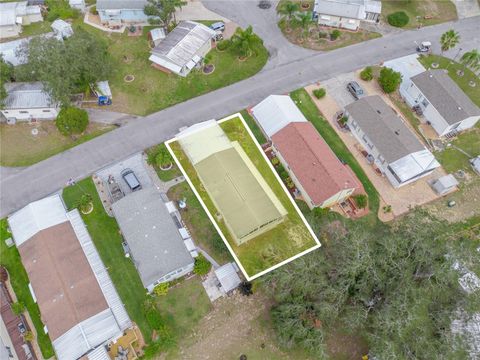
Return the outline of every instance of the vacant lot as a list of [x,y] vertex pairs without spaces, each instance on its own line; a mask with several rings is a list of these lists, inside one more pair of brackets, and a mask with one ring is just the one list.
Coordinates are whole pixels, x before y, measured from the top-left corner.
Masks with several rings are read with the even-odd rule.
[[410,22],[403,28],[413,28],[419,26],[427,26],[458,19],[457,18],[457,12],[454,3],[448,0],[391,0],[387,1],[382,1],[382,16],[384,21],[387,22],[387,16],[392,13],[400,11],[404,11],[409,16]]
[[[111,130],[113,126],[94,123],[90,123],[83,135],[77,136],[65,136],[59,133],[53,121],[43,121],[33,125],[26,123],[18,123],[14,125],[0,124],[0,165],[13,167],[16,166],[28,166],[38,162],[77,145],[90,140]],[[38,135],[32,135],[32,129],[38,129]]]
[[[198,70],[193,71],[185,78],[172,74],[167,74],[152,67],[149,58],[151,49],[147,37],[148,31],[152,28],[144,27],[142,37],[131,37],[126,34],[107,34],[99,30],[83,24],[76,24],[97,36],[108,39],[109,49],[114,61],[110,83],[113,94],[113,104],[110,108],[114,111],[143,115],[157,111],[175,104],[236,82],[249,77],[261,70],[267,61],[268,51],[262,46],[256,49],[257,55],[253,55],[245,61],[240,61],[237,55],[229,50],[220,52],[215,49],[209,52],[210,61],[215,67],[215,71],[207,76]],[[132,75],[136,78],[131,82],[125,82],[124,78],[128,75]]]
[[45,359],[51,358],[54,354],[53,348],[49,336],[43,332],[44,325],[42,322],[39,307],[34,301],[32,297],[28,286],[29,282],[28,276],[21,261],[20,255],[16,247],[8,248],[4,241],[12,235],[7,231],[8,225],[6,219],[2,219],[0,222],[0,264],[6,268],[10,276],[10,281],[19,302],[23,303],[31,318],[36,330],[37,334],[36,340],[41,350],[42,354]]
[[[432,68],[432,63],[437,63],[439,69],[448,69],[448,74],[476,105],[480,107],[480,79],[473,72],[459,63],[455,62],[448,58],[437,55],[430,55],[428,56],[420,56],[419,60],[425,68],[429,69]],[[476,84],[475,88],[469,85],[469,81],[474,81]],[[462,71],[464,72],[463,76],[460,76],[456,71]]]
[[[236,245],[223,220],[215,220],[247,273],[251,277],[316,245],[315,239],[311,235],[292,203],[292,202],[259,150],[253,138],[249,135],[240,118],[237,117],[219,124],[231,141],[238,141],[244,150],[288,213],[284,221],[272,229],[239,246]],[[177,142],[170,144],[177,158],[212,215],[219,212],[218,211],[203,186],[194,168]]]
[[480,155],[480,123],[475,128],[459,135],[456,139],[452,141],[450,147],[441,152],[436,152],[435,155],[446,171],[450,173],[455,171],[462,170],[472,173],[474,172],[469,162],[469,158],[465,153],[469,154],[472,158]]

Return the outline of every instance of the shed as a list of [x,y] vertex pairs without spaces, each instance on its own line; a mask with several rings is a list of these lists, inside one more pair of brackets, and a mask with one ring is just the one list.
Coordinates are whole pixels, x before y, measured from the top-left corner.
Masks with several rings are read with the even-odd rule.
[[447,193],[454,189],[459,184],[455,177],[451,174],[444,176],[434,181],[431,186],[435,191],[437,193],[440,195],[446,194]]
[[155,46],[158,46],[161,41],[166,38],[165,29],[163,28],[155,28],[150,31],[148,35],[149,40],[153,42]]
[[67,38],[73,35],[73,30],[71,24],[61,19],[56,19],[51,25],[52,28],[55,34],[55,35],[59,40]]
[[470,163],[475,172],[480,175],[480,156],[478,156],[470,160]]
[[214,271],[216,276],[220,283],[221,287],[225,293],[232,291],[240,285],[241,281],[240,277],[238,275],[238,268],[236,264],[231,262],[224,265]]
[[95,90],[97,97],[100,96],[106,96],[111,99],[112,99],[112,94],[111,90],[109,86],[109,82],[107,81],[100,81],[96,83],[96,88]]

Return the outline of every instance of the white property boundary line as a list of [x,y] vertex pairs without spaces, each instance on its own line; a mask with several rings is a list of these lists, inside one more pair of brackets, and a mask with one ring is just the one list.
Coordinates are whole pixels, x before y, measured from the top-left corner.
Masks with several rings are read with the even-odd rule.
[[200,196],[192,182],[171,148],[169,144],[179,140],[175,137],[165,142],[165,144],[185,178],[187,182],[205,211],[230,252],[239,266],[243,274],[248,281],[253,280],[294,260],[321,247],[321,243],[318,239],[302,213],[288,191],[288,190],[263,150],[245,121],[241,113],[236,113],[216,122],[221,123],[238,117],[252,139],[273,173],[285,192],[288,198],[292,204],[313,238],[315,239],[316,245],[275,265],[252,276],[248,275],[242,265],[219,226]]

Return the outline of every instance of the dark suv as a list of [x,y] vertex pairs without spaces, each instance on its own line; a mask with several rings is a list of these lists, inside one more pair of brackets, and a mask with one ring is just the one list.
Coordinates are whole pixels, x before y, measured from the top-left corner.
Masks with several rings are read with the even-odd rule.
[[364,91],[357,82],[353,81],[347,84],[347,89],[353,96],[356,100],[364,96]]
[[122,171],[121,174],[124,180],[132,191],[140,190],[142,187],[135,174],[132,169],[127,168]]

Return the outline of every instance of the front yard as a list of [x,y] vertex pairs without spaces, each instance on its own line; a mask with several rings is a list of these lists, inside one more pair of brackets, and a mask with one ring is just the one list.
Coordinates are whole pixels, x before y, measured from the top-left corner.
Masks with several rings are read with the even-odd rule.
[[34,341],[37,341],[44,358],[48,359],[54,356],[53,348],[48,334],[44,334],[44,325],[41,319],[40,311],[38,306],[34,301],[32,297],[28,286],[29,282],[28,276],[22,264],[19,252],[15,246],[8,248],[4,241],[12,235],[8,231],[8,226],[6,218],[0,221],[0,264],[6,268],[10,276],[10,281],[19,302],[23,303],[31,318],[37,332],[37,336]]
[[[318,24],[309,25],[307,30],[301,27],[297,20],[293,20],[290,22],[286,19],[281,19],[278,24],[284,36],[291,42],[299,46],[320,51],[326,51],[348,46],[365,41],[381,37],[380,33],[363,30],[351,31],[343,29],[335,29],[317,25]],[[341,34],[334,41],[331,37],[334,30],[338,30]]]
[[402,11],[406,13],[409,18],[409,23],[403,28],[414,28],[420,25],[425,26],[433,25],[444,22],[455,20],[457,19],[457,13],[456,8],[453,2],[449,0],[396,0],[394,1],[390,0],[388,1],[382,1],[382,13],[383,21],[387,23],[387,16],[395,12]]
[[[87,128],[84,134],[79,136],[63,136],[57,129],[53,121],[41,121],[33,125],[26,123],[18,123],[14,125],[0,124],[0,165],[9,167],[24,166],[28,166],[38,162],[82,143],[88,141],[113,129],[113,126],[95,123],[90,123]],[[38,129],[38,135],[32,135],[32,129]]]
[[[222,52],[212,49],[209,53],[210,61],[215,67],[214,72],[207,75],[199,70],[194,70],[185,78],[172,74],[167,74],[154,68],[149,60],[150,52],[149,42],[147,38],[149,27],[143,27],[143,36],[137,37],[128,36],[127,31],[123,34],[108,34],[84,24],[75,24],[107,40],[109,44],[109,51],[114,59],[112,74],[109,80],[113,95],[113,105],[109,108],[113,111],[144,115],[154,112],[203,94],[239,81],[252,76],[262,69],[268,58],[268,52],[262,45],[256,49],[258,55],[253,55],[244,61],[240,61],[237,55],[228,49]],[[134,75],[134,80],[130,82],[125,81],[126,75]]]

